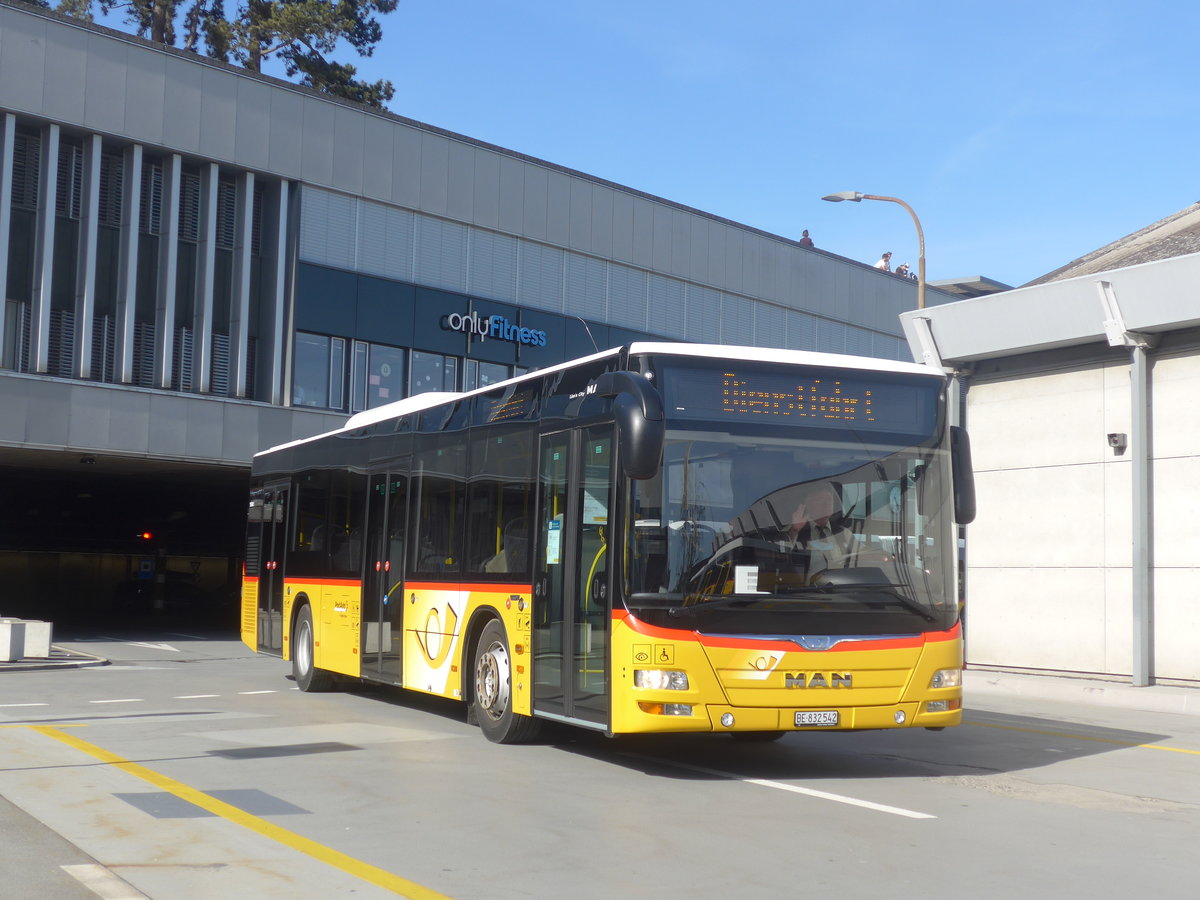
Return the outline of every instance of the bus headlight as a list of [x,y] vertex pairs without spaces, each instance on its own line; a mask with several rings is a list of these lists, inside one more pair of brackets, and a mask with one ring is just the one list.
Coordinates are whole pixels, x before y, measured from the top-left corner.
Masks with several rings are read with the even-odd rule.
[[954,668],[956,669],[943,669],[935,671],[930,683],[930,688],[950,688],[961,687],[962,683],[962,669]]
[[634,686],[640,688],[659,690],[687,690],[689,686],[688,678],[686,672],[666,670],[634,670]]

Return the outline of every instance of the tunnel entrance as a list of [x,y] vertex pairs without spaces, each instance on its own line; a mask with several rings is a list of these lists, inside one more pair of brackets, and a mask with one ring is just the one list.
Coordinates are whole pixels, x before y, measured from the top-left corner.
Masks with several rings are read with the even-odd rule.
[[3,500],[0,535],[0,615],[40,619],[75,628],[136,624],[144,629],[192,627],[236,633],[249,469],[68,453],[8,451],[0,459],[0,496]]

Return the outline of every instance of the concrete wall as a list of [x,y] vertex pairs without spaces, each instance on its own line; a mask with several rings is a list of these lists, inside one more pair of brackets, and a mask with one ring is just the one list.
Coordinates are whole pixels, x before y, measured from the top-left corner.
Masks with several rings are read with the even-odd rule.
[[[1130,381],[1126,352],[1115,349],[1088,362],[1054,365],[1051,359],[1041,371],[1003,370],[970,380],[967,415],[975,459],[979,515],[968,531],[968,661],[975,664],[1125,675],[1132,667],[1132,492],[1129,455],[1116,455],[1108,445],[1106,434],[1130,431]],[[1156,357],[1152,369],[1154,548],[1154,673],[1158,678],[1200,679],[1200,572],[1197,568],[1200,525],[1200,355],[1193,351]]]

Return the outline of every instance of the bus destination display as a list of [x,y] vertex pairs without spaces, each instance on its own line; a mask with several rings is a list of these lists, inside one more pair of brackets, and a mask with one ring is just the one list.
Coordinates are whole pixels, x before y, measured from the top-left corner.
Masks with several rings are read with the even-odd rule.
[[909,434],[930,434],[936,422],[937,398],[942,387],[939,380],[884,373],[864,373],[851,370],[803,369],[753,365],[707,369],[696,367],[672,367],[664,373],[664,400],[668,409],[683,418],[751,420],[818,427],[842,427]]

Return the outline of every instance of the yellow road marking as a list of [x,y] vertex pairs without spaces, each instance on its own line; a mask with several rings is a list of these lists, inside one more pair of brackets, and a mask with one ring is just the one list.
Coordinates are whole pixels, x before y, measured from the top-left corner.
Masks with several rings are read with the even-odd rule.
[[1135,748],[1177,753],[1200,756],[1200,750],[1196,750],[1133,742],[1068,733],[974,721],[966,721],[965,724],[989,728],[1055,737],[1095,742]]
[[413,900],[449,900],[447,896],[354,858],[260,818],[162,774],[124,758],[54,727],[42,726],[26,726],[39,733],[58,741],[147,782],[203,809],[354,876]]

